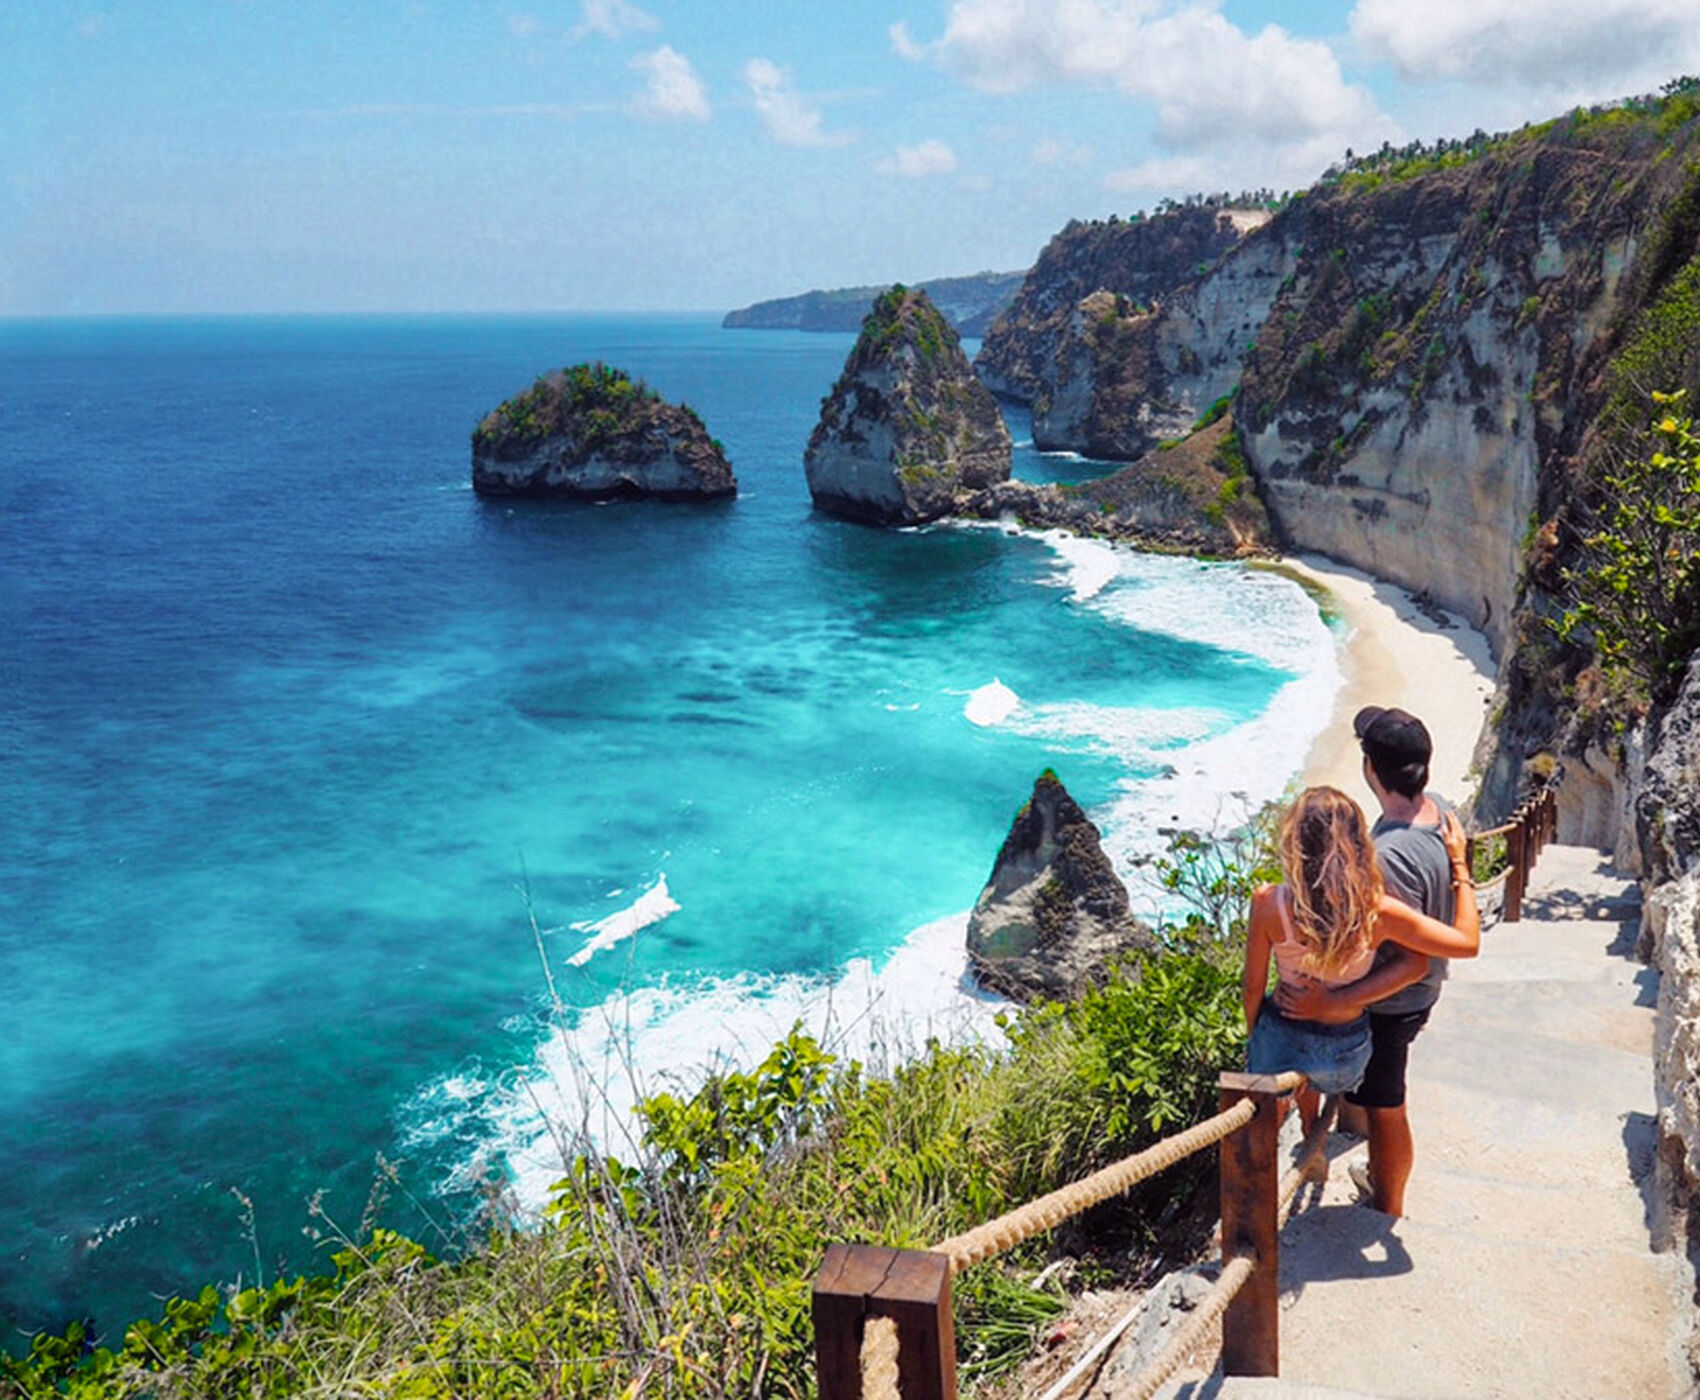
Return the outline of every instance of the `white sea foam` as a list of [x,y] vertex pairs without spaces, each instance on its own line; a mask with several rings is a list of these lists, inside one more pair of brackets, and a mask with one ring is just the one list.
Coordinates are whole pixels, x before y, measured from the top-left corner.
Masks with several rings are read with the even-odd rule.
[[97,1250],[107,1242],[121,1233],[141,1223],[141,1217],[133,1214],[118,1219],[101,1226],[91,1233],[83,1242],[83,1248],[90,1252]]
[[1096,597],[1109,584],[1124,572],[1126,551],[1104,542],[1053,531],[1042,535],[1065,566],[1063,572],[1046,582],[1068,587],[1073,601],[1084,602]]
[[856,1059],[876,1069],[897,1064],[920,1050],[930,1036],[956,1044],[977,1037],[1002,1040],[993,1018],[1010,1004],[977,988],[967,973],[964,912],[916,929],[879,968],[869,959],[853,959],[833,978],[752,975],[671,982],[619,992],[570,1016],[572,1024],[556,1028],[539,1048],[534,1065],[500,1082],[489,1082],[464,1068],[420,1090],[406,1112],[410,1147],[460,1145],[464,1158],[450,1185],[467,1185],[492,1156],[504,1159],[515,1196],[526,1209],[540,1208],[570,1157],[592,1142],[620,1156],[633,1149],[632,1107],[641,1097],[658,1092],[690,1092],[709,1071],[752,1067],[798,1023],[842,1060]]
[[581,921],[570,925],[575,931],[592,933],[592,937],[565,961],[570,966],[583,966],[597,953],[613,947],[644,928],[666,918],[681,907],[670,895],[664,872],[651,887],[645,891],[629,906],[596,921]]
[[983,727],[995,726],[1006,720],[1021,704],[1019,696],[999,679],[995,678],[971,693],[964,707],[964,714],[971,723]]

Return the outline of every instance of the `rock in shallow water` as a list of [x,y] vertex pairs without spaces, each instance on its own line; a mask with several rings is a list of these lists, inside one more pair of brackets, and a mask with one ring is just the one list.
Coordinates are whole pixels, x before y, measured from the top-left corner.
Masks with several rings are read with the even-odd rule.
[[539,378],[530,389],[504,402],[482,420],[472,437],[474,490],[485,495],[605,500],[613,499],[710,500],[734,495],[737,483],[723,450],[690,407],[665,403],[650,387],[601,362],[577,365]]
[[1047,769],[1036,782],[1031,800],[1020,810],[997,857],[991,877],[969,917],[967,944],[971,965],[983,985],[1019,1000],[1069,999],[1104,979],[1116,957],[1156,946],[1150,932],[1130,914],[1127,892],[1102,849],[1099,832],[1053,772]]
[[1009,479],[1012,451],[1010,436],[994,397],[976,379],[954,331],[922,292],[895,286],[877,300],[831,394],[823,402],[821,417],[804,453],[807,481],[816,507],[833,514],[878,525],[912,525],[938,519],[956,510],[959,497]]

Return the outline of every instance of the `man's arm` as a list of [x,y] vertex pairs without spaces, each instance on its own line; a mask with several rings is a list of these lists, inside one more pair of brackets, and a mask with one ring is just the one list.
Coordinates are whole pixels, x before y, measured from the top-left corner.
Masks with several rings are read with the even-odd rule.
[[1283,982],[1276,991],[1277,1005],[1288,1016],[1330,1024],[1351,1021],[1368,1006],[1421,979],[1428,969],[1428,956],[1394,943],[1391,956],[1379,961],[1365,976],[1354,982],[1330,989],[1315,982],[1297,986]]

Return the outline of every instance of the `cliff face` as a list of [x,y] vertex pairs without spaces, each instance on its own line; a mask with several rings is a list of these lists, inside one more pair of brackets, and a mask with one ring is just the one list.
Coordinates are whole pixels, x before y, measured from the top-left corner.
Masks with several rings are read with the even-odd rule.
[[[1181,433],[1220,396],[1232,394],[1246,457],[1279,537],[1288,548],[1319,551],[1422,593],[1474,620],[1503,656],[1511,640],[1526,535],[1541,513],[1541,463],[1563,463],[1579,451],[1602,398],[1596,381],[1616,329],[1628,313],[1628,273],[1645,238],[1686,177],[1661,140],[1566,141],[1547,132],[1510,137],[1461,165],[1442,164],[1400,179],[1366,176],[1315,189],[1223,250],[1214,265],[1148,310],[1111,290],[1084,293],[1051,322],[1050,356],[1020,360],[999,344],[993,387],[1031,372],[1036,444],[1128,460]],[[1011,316],[1042,294],[1033,285],[1048,271],[1053,297],[1114,276],[1091,252],[1069,281],[1041,258]],[[980,362],[993,359],[995,331]]]
[[[728,329],[786,329],[819,332],[856,332],[885,286],[863,286],[826,291],[816,290],[797,296],[764,301],[726,314],[721,324]],[[985,272],[962,277],[944,278],[916,284],[961,336],[981,337],[1012,302],[1027,274]]]
[[690,408],[665,403],[651,389],[616,369],[598,364],[576,366],[539,378],[530,389],[504,402],[483,419],[473,434],[472,485],[479,494],[600,500],[644,497],[667,500],[705,500],[734,495],[737,483],[721,447]]
[[816,506],[831,513],[876,524],[915,524],[937,519],[955,510],[960,497],[1009,478],[1012,442],[994,398],[975,378],[956,335],[924,294],[897,286],[878,298],[831,394],[823,402],[821,416],[805,451],[806,478]]
[[1670,190],[1655,162],[1628,154],[1545,146],[1531,139],[1454,169],[1362,191],[1338,190],[1304,202],[1276,233],[1291,251],[1292,268],[1245,362],[1239,409],[1248,456],[1277,525],[1294,547],[1314,549],[1428,594],[1484,629],[1501,657],[1510,642],[1524,542],[1538,508],[1540,466],[1574,449],[1599,401],[1590,384],[1608,330],[1618,313],[1621,276]]
[[1636,789],[1635,822],[1646,885],[1641,952],[1660,974],[1654,1037],[1660,1151],[1658,1170],[1672,1198],[1690,1203],[1687,1222],[1690,1253],[1700,1258],[1700,1076],[1695,1072],[1700,1063],[1700,655],[1696,656],[1673,705],[1654,718],[1640,737],[1646,758]]
[[1027,404],[1056,396],[1059,382],[1059,354],[1073,355],[1081,326],[1078,316],[1080,302],[1095,293],[1108,293],[1126,314],[1156,305],[1181,286],[1199,278],[1252,227],[1267,216],[1253,211],[1200,208],[1179,210],[1133,221],[1070,222],[1045,248],[1009,308],[990,328],[974,366],[982,381],[998,395]]

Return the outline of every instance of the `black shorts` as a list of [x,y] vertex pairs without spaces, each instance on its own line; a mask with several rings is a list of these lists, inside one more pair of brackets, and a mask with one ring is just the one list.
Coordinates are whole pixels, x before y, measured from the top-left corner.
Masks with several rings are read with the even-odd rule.
[[1409,1013],[1391,1014],[1370,1013],[1372,1045],[1371,1054],[1363,1079],[1358,1088],[1346,1094],[1347,1102],[1368,1108],[1398,1108],[1405,1103],[1409,1046],[1430,1017],[1432,1007]]

